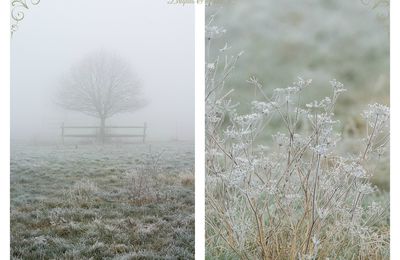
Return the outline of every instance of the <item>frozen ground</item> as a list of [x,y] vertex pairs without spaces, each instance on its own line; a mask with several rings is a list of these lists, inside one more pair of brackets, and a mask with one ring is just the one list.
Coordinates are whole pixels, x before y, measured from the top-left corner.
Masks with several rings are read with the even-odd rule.
[[11,145],[11,255],[13,259],[176,259],[194,259],[194,161],[193,144],[181,143],[159,143],[155,144],[91,146],[87,145],[45,146]]

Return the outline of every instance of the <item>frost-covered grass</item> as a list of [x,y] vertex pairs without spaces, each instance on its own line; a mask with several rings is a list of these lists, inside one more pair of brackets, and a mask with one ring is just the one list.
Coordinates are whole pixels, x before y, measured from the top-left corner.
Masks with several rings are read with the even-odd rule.
[[165,144],[147,145],[118,145],[92,146],[86,145],[46,146],[12,145],[11,150],[11,254],[13,259],[194,259],[194,193],[193,176],[194,157],[192,144]]

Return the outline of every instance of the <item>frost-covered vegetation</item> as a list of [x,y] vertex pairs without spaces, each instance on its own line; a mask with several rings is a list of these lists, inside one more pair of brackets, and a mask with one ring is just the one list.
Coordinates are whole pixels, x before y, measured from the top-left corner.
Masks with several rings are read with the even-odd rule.
[[[360,123],[357,133],[350,136],[342,134],[344,128],[335,113],[342,97],[347,95],[348,91],[341,82],[333,79],[324,85],[300,78],[287,87],[271,88],[269,84],[265,86],[254,76],[248,78],[247,82],[239,82],[236,74],[244,52],[234,56],[228,44],[213,46],[215,42],[220,43],[227,31],[216,24],[212,15],[206,27],[206,43],[208,52],[206,56],[206,248],[208,259],[389,259],[389,197],[383,186],[376,186],[373,180],[382,170],[387,177],[389,130],[389,107],[375,102],[358,111]],[[264,71],[264,81],[268,82],[268,74],[287,73],[283,67],[281,73],[275,68],[258,67]],[[238,86],[240,94],[251,96],[251,101],[239,103],[234,94],[237,89],[231,86]],[[327,93],[326,97],[319,97],[320,91],[312,91],[313,88],[325,89],[321,93]],[[255,49],[245,49],[246,53],[260,54]],[[319,56],[329,61],[329,56]],[[342,109],[341,119],[346,116]],[[252,66],[261,65],[255,61]]]
[[194,178],[193,171],[194,157],[192,144],[179,143],[171,144],[166,143],[149,145],[117,145],[91,146],[87,145],[47,146],[33,146],[13,144],[11,150],[11,255],[13,259],[194,259]]
[[244,103],[238,110],[244,112],[250,112],[250,106],[244,104],[253,100],[255,93],[241,84],[251,76],[256,76],[266,87],[266,92],[270,93],[273,89],[288,85],[300,75],[306,78],[312,78],[316,87],[305,91],[303,97],[308,102],[317,98],[321,99],[330,93],[328,88],[319,87],[333,78],[338,78],[349,90],[339,101],[335,111],[343,123],[359,119],[359,112],[370,102],[389,103],[389,28],[387,24],[388,19],[384,17],[389,10],[386,4],[387,0],[327,0],[323,1],[313,0],[294,1],[290,0],[250,0],[248,1],[228,1],[222,6],[217,4],[207,8],[207,13],[211,15],[216,13],[215,24],[224,26],[226,30],[224,36],[213,40],[215,45],[210,51],[214,57],[228,41],[228,51],[235,53],[246,51],[231,78],[230,86],[236,90],[231,95],[231,99]]

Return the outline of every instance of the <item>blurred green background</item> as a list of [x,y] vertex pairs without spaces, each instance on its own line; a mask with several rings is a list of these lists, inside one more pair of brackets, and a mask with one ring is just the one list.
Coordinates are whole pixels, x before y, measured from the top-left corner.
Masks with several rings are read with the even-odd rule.
[[[249,112],[251,100],[263,100],[254,91],[246,81],[251,76],[256,76],[263,85],[265,91],[270,93],[275,88],[286,88],[299,76],[305,79],[310,78],[314,81],[303,97],[304,103],[330,95],[329,81],[334,78],[343,83],[348,90],[340,97],[335,111],[342,124],[343,137],[347,139],[344,152],[359,151],[359,144],[353,140],[361,138],[366,126],[359,115],[368,104],[378,102],[389,106],[389,6],[380,0],[317,0],[304,0],[300,1],[288,0],[249,0],[247,1],[229,1],[206,8],[206,22],[211,15],[215,15],[213,25],[225,27],[226,33],[222,37],[212,40],[211,57],[215,57],[226,43],[231,47],[226,53],[232,56],[244,50],[226,87],[236,89],[231,95],[232,100],[241,104],[238,108],[239,113]],[[383,189],[389,189],[389,158],[385,158],[388,162],[376,167],[373,182]],[[279,130],[279,125],[272,123],[266,131],[271,132]]]
[[387,24],[388,17],[384,17],[389,9],[383,5],[373,8],[373,3],[368,4],[363,0],[304,0],[300,1],[286,0],[250,0],[246,1],[230,1],[222,5],[217,5],[207,8],[207,16],[216,14],[214,25],[223,26],[227,31],[225,36],[214,41],[212,49],[214,53],[226,43],[230,46],[229,54],[235,54],[244,51],[228,84],[235,89],[234,98],[242,103],[242,110],[254,99],[254,93],[245,81],[251,76],[256,76],[268,91],[278,87],[286,87],[296,80],[298,76],[313,79],[313,87],[307,95],[312,99],[321,98],[329,93],[329,80],[334,78],[343,83],[348,90],[339,101],[339,105],[336,112],[341,116],[344,112],[348,116],[358,115],[367,103],[377,102],[388,104],[389,100],[389,28]]

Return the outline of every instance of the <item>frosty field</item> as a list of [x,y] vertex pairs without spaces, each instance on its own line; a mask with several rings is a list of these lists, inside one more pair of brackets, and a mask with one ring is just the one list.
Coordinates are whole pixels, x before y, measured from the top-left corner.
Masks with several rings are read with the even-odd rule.
[[97,146],[90,145],[40,146],[13,144],[11,149],[11,259],[194,259],[194,179],[193,172],[194,160],[193,145],[186,143],[158,143],[154,144],[111,145]]

